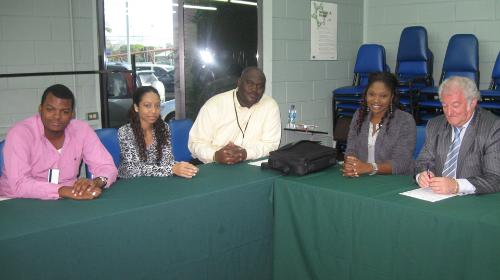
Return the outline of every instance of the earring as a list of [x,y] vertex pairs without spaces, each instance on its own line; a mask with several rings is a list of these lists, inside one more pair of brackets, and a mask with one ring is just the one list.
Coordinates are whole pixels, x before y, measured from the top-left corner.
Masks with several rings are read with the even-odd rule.
[[391,102],[390,107],[390,111],[389,109],[391,115],[393,112],[393,106]]

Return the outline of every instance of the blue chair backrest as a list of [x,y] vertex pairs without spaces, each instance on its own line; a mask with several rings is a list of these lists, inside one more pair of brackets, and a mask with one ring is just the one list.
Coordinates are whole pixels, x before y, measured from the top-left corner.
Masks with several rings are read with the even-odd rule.
[[490,85],[490,89],[500,89],[500,52],[497,56],[492,72],[492,84]]
[[456,34],[451,37],[447,48],[443,65],[443,72],[440,82],[452,76],[458,76],[467,77],[475,81],[478,86],[479,84],[479,58],[478,41],[475,35],[471,34]]
[[385,49],[383,46],[375,44],[363,44],[359,48],[354,69],[354,73],[358,76],[358,80],[354,85],[366,86],[368,83],[368,78],[369,74],[376,72],[383,72],[387,70]]
[[416,129],[416,145],[414,153],[414,158],[416,159],[418,156],[425,142],[425,134],[426,126],[417,126]]
[[111,155],[116,166],[118,167],[120,163],[120,148],[118,138],[118,130],[115,128],[104,128],[102,129],[98,129],[95,131],[98,137],[102,143]]
[[169,124],[171,136],[172,150],[174,157],[175,161],[188,161],[192,160],[192,157],[188,147],[189,132],[193,124],[192,120],[188,119],[182,119],[180,120],[170,120]]
[[[104,128],[102,129],[98,129],[95,131],[97,135],[101,142],[107,150],[111,155],[113,159],[115,165],[118,169],[120,162],[120,148],[118,138],[118,130],[115,128]],[[86,171],[87,178],[92,178],[88,167],[86,167],[87,173]]]
[[417,78],[421,78],[428,79],[432,74],[432,64],[429,62],[432,61],[432,53],[428,48],[428,41],[427,32],[425,28],[421,26],[411,26],[403,29],[400,38],[397,57],[397,62],[395,71],[398,78],[408,79]]
[[3,169],[3,165],[4,161],[3,156],[3,149],[5,141],[6,140],[2,140],[1,142],[0,140],[0,176],[2,175]]

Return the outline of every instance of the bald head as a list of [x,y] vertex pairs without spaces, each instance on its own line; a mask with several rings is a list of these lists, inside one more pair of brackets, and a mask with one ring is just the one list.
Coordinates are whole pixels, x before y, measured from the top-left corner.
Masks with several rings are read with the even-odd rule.
[[256,75],[259,75],[262,80],[263,78],[264,83],[266,82],[266,78],[265,75],[261,69],[255,66],[248,66],[250,67],[246,67],[242,72],[240,78],[247,76],[248,74],[254,72],[258,74]]
[[255,104],[259,102],[262,97],[265,90],[265,86],[266,80],[265,76],[261,69],[252,66],[244,69],[238,81],[237,86],[238,86],[237,93],[237,97],[239,102],[241,106],[249,108]]

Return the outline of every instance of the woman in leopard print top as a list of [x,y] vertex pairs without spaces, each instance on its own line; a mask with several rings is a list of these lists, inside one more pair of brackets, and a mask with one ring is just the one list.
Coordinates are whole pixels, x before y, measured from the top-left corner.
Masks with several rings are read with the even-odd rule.
[[171,149],[170,133],[168,127],[160,116],[160,98],[157,90],[154,87],[146,86],[137,89],[133,96],[133,104],[130,110],[130,123],[119,128],[118,133],[118,137],[120,145],[121,161],[119,168],[119,177],[124,178],[129,178],[143,176],[154,176],[158,177],[175,175],[190,178],[196,175],[198,168],[191,164],[186,162],[175,162],[173,156]]

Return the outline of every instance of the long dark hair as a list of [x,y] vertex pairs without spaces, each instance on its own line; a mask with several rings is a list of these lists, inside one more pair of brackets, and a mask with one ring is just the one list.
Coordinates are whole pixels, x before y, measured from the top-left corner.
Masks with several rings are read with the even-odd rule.
[[[154,87],[148,86],[144,86],[137,88],[133,95],[133,103],[129,111],[130,123],[139,151],[140,160],[144,162],[147,161],[146,146],[143,130],[140,121],[139,113],[135,111],[134,106],[135,105],[139,106],[139,104],[146,93],[153,92],[159,97],[159,93]],[[153,129],[157,146],[156,149],[157,154],[156,157],[156,163],[159,164],[163,156],[163,148],[168,144],[170,135],[169,134],[165,123],[160,116],[153,124]]]
[[362,126],[365,121],[368,114],[369,110],[366,100],[366,96],[369,89],[375,82],[380,82],[384,84],[389,90],[391,94],[391,102],[389,110],[387,110],[381,120],[380,125],[381,126],[387,117],[387,126],[386,133],[388,133],[391,121],[394,116],[394,110],[399,107],[399,96],[396,89],[398,84],[397,79],[394,74],[387,72],[377,72],[369,75],[368,84],[363,93],[361,100],[356,127],[357,134],[359,135]]

